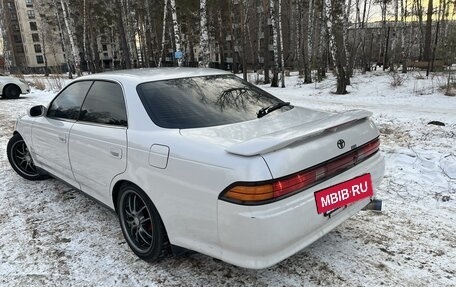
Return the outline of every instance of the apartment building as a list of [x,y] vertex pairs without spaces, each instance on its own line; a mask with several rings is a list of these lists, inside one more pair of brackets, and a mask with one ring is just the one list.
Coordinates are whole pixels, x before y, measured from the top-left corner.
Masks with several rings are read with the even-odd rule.
[[60,33],[58,27],[48,27],[41,19],[38,9],[39,4],[37,0],[0,0],[0,10],[3,41],[3,51],[5,70],[12,72],[20,72],[24,73],[35,72],[44,72],[46,65],[50,70],[57,69],[60,71],[65,70],[66,66],[65,53],[62,43]]

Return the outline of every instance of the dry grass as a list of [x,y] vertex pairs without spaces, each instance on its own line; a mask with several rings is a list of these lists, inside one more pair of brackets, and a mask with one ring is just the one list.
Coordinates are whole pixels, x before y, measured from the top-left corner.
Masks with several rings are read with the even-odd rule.
[[65,82],[63,76],[59,74],[51,74],[47,79],[48,88],[53,91],[58,91],[62,89],[65,85]]
[[45,90],[46,88],[46,84],[42,77],[34,76],[32,76],[32,79],[30,83],[29,81],[29,84],[39,90]]
[[452,83],[448,84],[450,85],[446,84],[440,87],[440,89],[444,94],[444,95],[452,97],[456,97],[456,83]]
[[390,84],[392,87],[396,87],[401,86],[403,85],[406,78],[407,77],[396,72],[393,72],[389,74],[391,79]]

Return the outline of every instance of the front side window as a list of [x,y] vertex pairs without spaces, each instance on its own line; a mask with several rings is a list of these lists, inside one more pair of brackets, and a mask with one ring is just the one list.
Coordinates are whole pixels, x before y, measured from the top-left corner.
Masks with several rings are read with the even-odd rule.
[[74,83],[63,90],[52,102],[47,115],[48,117],[55,118],[67,119],[76,120],[79,116],[80,109],[88,90],[92,84],[92,81],[82,81]]
[[121,86],[117,83],[102,81],[96,81],[92,86],[82,106],[81,113],[79,120],[81,121],[102,124],[121,126],[127,126],[127,118],[124,98]]
[[[209,76],[177,79],[143,83],[137,86],[137,90],[143,104],[150,117],[156,125],[166,128],[179,128],[177,129],[207,127],[234,123],[256,119],[258,111],[262,108],[283,102],[262,90],[232,75],[223,75],[221,76]],[[284,112],[292,107],[285,107],[277,111],[277,113]]]

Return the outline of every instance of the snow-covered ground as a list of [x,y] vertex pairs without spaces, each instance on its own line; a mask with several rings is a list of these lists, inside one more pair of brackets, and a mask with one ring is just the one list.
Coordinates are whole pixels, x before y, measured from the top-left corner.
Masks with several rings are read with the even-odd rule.
[[[380,71],[364,75],[357,75],[353,80],[349,95],[335,95],[330,93],[335,83],[333,77],[318,84],[301,85],[298,76],[287,77],[287,89],[262,87],[275,95],[296,105],[332,111],[363,108],[371,111],[381,131],[382,151],[386,158],[386,174],[377,196],[383,200],[383,213],[368,211],[361,212],[304,250],[271,268],[259,271],[242,269],[200,254],[165,259],[155,264],[148,264],[138,259],[129,249],[123,238],[115,214],[58,181],[29,182],[16,175],[9,165],[6,156],[6,144],[12,132],[15,119],[33,105],[49,101],[53,96],[53,92],[44,92],[33,89],[32,93],[17,100],[0,100],[0,286],[46,286],[50,285],[113,286],[312,286],[320,285],[353,286],[397,285],[408,286],[456,286],[456,98],[444,96],[437,88],[445,82],[439,76],[424,80],[417,74],[407,74],[403,86],[390,87],[391,77]],[[429,125],[429,121],[442,121],[446,126]]]

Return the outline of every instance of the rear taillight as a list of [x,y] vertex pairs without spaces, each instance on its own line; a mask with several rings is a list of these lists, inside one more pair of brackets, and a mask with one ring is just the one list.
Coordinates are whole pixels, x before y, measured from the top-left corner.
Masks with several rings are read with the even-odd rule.
[[366,144],[342,155],[310,168],[292,175],[277,179],[259,183],[249,182],[242,182],[233,184],[220,194],[219,198],[223,200],[235,203],[247,205],[257,205],[271,202],[299,192],[337,175],[347,170],[365,160],[374,154],[379,150],[380,142],[378,138]]

